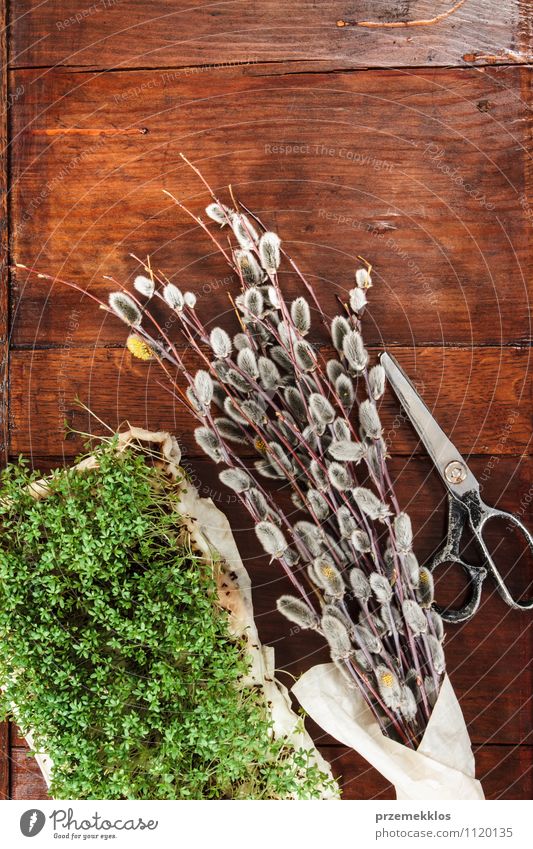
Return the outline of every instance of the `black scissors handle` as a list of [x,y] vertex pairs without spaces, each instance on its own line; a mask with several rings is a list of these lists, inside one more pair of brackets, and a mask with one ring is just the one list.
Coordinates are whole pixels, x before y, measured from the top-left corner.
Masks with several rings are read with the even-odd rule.
[[533,598],[522,601],[513,597],[497,567],[483,537],[483,527],[492,519],[500,519],[512,524],[520,531],[528,545],[531,555],[533,555],[533,537],[527,528],[517,516],[506,511],[491,507],[482,502],[477,492],[467,493],[464,499],[470,518],[470,525],[476,537],[484,557],[487,567],[495,581],[499,594],[510,607],[518,610],[529,611],[533,610]]
[[433,558],[429,566],[431,571],[445,563],[460,566],[467,575],[469,586],[469,596],[464,605],[459,608],[448,607],[444,608],[434,605],[436,609],[445,621],[455,624],[469,620],[476,613],[480,603],[483,582],[487,575],[487,569],[482,566],[475,566],[463,560],[460,555],[460,546],[465,527],[469,522],[469,511],[463,503],[451,495],[448,495],[448,526],[447,539],[445,545]]
[[[458,623],[470,619],[479,607],[483,582],[489,572],[494,579],[499,594],[511,608],[526,611],[533,610],[533,599],[521,601],[513,597],[494,562],[491,554],[483,538],[483,527],[492,519],[502,519],[513,523],[522,533],[533,555],[533,537],[518,517],[511,513],[490,507],[481,500],[478,490],[471,490],[460,498],[449,493],[448,530],[446,543],[442,550],[435,555],[430,565],[432,571],[444,563],[457,564],[465,571],[469,579],[470,593],[468,600],[461,608],[436,608],[446,622]],[[460,553],[461,539],[467,524],[471,528],[484,557],[484,566],[476,566],[468,563],[461,558]]]

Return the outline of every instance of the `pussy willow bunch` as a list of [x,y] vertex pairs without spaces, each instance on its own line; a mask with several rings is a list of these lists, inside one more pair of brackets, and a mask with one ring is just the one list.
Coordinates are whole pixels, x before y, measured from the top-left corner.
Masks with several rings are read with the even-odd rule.
[[[121,285],[105,305],[131,328],[126,347],[137,357],[157,360],[166,373],[173,394],[200,423],[194,434],[199,447],[216,463],[225,467],[218,475],[252,517],[258,539],[269,556],[281,565],[296,594],[279,597],[278,610],[300,628],[318,631],[328,642],[332,659],[350,687],[358,688],[377,718],[384,733],[415,749],[419,744],[439,691],[445,667],[442,619],[433,609],[433,580],[430,571],[420,566],[412,549],[413,535],[409,516],[400,509],[385,462],[386,451],[377,403],[384,393],[385,375],[382,365],[372,365],[361,332],[361,318],[372,282],[370,266],[355,271],[355,284],[341,312],[329,322],[311,285],[282,247],[279,235],[266,229],[255,215],[223,204],[204,181],[213,201],[206,209],[207,217],[230,235],[223,244],[202,219],[173,199],[209,236],[240,281],[241,292],[233,301],[238,328],[232,339],[221,326],[209,330],[197,310],[194,293],[184,292],[145,262],[130,294]],[[183,341],[195,351],[204,366],[193,374],[184,362],[179,348],[158,322],[150,306],[155,301],[163,302],[173,315]],[[282,260],[296,273],[307,296],[285,301],[278,274]],[[313,313],[328,329],[335,353],[327,360],[309,340]],[[275,498],[282,485],[290,488],[297,518],[287,516]],[[246,465],[237,452],[257,456],[252,468]],[[175,379],[177,369],[186,385]]]

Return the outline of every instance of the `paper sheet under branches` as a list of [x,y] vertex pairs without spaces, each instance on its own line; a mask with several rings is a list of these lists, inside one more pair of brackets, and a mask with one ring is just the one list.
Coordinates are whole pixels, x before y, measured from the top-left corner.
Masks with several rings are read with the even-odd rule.
[[350,688],[334,664],[322,664],[312,668],[302,676],[292,689],[299,702],[312,719],[337,740],[360,754],[395,786],[397,800],[443,799],[454,800],[483,800],[484,796],[480,782],[475,779],[475,765],[469,737],[460,706],[448,677],[444,678],[439,695],[420,745],[415,751],[383,735],[374,716],[357,689]]

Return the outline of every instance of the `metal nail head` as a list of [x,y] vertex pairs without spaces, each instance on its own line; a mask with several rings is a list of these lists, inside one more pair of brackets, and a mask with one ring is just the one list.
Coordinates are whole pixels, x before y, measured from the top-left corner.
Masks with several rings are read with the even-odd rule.
[[457,484],[463,482],[467,475],[467,471],[464,465],[458,461],[451,461],[445,468],[444,473],[447,481],[452,484]]

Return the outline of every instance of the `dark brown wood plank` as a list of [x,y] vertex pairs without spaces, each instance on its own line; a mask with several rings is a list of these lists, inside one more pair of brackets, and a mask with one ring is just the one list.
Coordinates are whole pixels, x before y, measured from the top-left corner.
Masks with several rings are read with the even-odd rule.
[[385,22],[434,18],[452,8],[457,0],[419,0],[410,3],[386,0],[366,0],[356,3],[301,0],[291,3],[289,16],[287,7],[275,0],[254,4],[244,0],[197,6],[173,0],[99,0],[83,8],[73,0],[52,0],[35,4],[32,0],[18,0],[11,11],[14,36],[13,64],[17,66],[62,64],[72,66],[111,67],[140,67],[224,64],[241,62],[313,60],[334,67],[445,65],[471,63],[526,62],[531,55],[529,5],[527,0],[469,0],[452,15],[432,26],[408,28],[380,29],[339,26],[338,21],[369,20]]
[[[475,749],[476,765],[476,775],[481,780],[487,800],[506,799],[531,799],[533,792],[532,749],[525,747],[519,751],[516,747],[496,746],[482,746]],[[354,752],[343,747],[329,747],[322,750],[325,757],[330,760],[336,775],[340,777],[344,799],[395,799],[394,791],[391,785]]]
[[9,724],[7,721],[0,723],[0,800],[5,800],[9,798],[9,773],[10,757],[9,734]]
[[[98,423],[74,404],[77,396],[113,429],[127,419],[152,429],[165,428],[177,434],[188,453],[199,453],[192,434],[196,423],[185,408],[174,400],[158,383],[164,376],[155,365],[135,360],[123,349],[82,349],[70,347],[68,335],[66,348],[28,351],[16,350],[11,354],[10,451],[52,456],[73,455],[83,446],[83,438],[70,433],[64,442],[64,423],[81,432],[102,432]],[[531,438],[531,383],[527,374],[530,352],[526,349],[410,349],[398,348],[396,354],[423,393],[425,399],[443,427],[463,453],[514,454],[528,451]],[[380,408],[387,442],[394,453],[417,451],[417,442],[411,427],[405,424],[398,402],[388,392]],[[196,361],[186,356],[192,368]]]
[[11,771],[12,779],[12,799],[45,799],[49,798],[45,782],[35,759],[29,755],[29,749],[25,746],[12,749],[12,767]]
[[[9,253],[8,201],[8,109],[11,104],[8,95],[7,72],[7,50],[6,5],[4,0],[0,0],[0,101],[1,105],[0,126],[0,467],[4,466],[6,458],[8,437],[7,432],[8,424],[7,420],[8,360],[8,317]],[[3,721],[0,725],[0,799],[7,799],[9,795],[9,732],[7,723]]]
[[[336,311],[335,294],[345,295],[352,284],[358,254],[369,258],[375,269],[367,331],[368,342],[394,344],[524,344],[530,337],[528,282],[529,265],[527,188],[524,161],[528,142],[527,69],[390,71],[272,76],[272,68],[255,66],[247,71],[226,67],[195,75],[154,71],[124,73],[16,72],[11,85],[25,86],[14,113],[14,260],[72,279],[99,295],[110,291],[103,274],[128,282],[138,269],[128,252],[152,255],[154,266],[199,295],[201,310],[228,322],[230,277],[211,243],[160,190],[166,187],[199,212],[206,200],[201,184],[178,156],[181,150],[198,163],[217,191],[230,181],[237,195],[281,233],[286,245],[315,285],[328,315]],[[15,280],[14,344],[61,343],[67,334],[78,344],[108,343],[122,339],[120,327],[87,309],[73,333],[69,331],[70,319],[80,311],[80,297],[73,291],[38,283],[19,270]],[[281,280],[288,295],[301,289],[296,276],[284,270]]]

